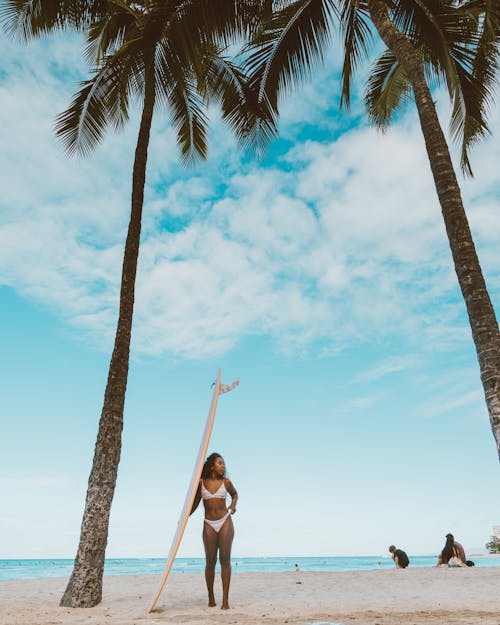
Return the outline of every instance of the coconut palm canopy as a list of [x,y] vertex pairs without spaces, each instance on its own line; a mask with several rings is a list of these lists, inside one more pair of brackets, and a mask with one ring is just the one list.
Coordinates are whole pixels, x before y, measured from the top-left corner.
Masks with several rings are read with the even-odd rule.
[[[498,28],[498,15],[492,3],[488,1],[457,3],[453,0],[425,2],[403,0],[394,3],[392,15],[395,25],[413,41],[420,53],[430,83],[445,84],[453,105],[450,127],[453,139],[461,144],[461,166],[468,174],[472,173],[469,157],[470,148],[488,132],[486,116],[492,106],[498,50],[496,39]],[[343,42],[344,55],[340,104],[349,109],[352,76],[359,64],[367,59],[375,39],[367,2],[342,1],[338,4],[330,0],[299,0],[294,2],[282,2],[282,8],[247,48],[247,68],[259,96],[259,102],[265,112],[255,125],[252,137],[256,145],[266,145],[277,132],[278,103],[280,95],[288,93],[311,74],[325,55],[338,30]],[[387,126],[395,110],[411,98],[411,86],[403,69],[389,49],[377,59],[367,80],[366,99],[369,116],[380,127]]]

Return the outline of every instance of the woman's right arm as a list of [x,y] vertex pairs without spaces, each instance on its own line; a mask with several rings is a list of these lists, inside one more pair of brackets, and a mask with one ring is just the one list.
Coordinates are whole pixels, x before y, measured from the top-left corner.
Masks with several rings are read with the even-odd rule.
[[196,510],[201,500],[201,481],[197,489],[193,503],[190,513],[190,515]]

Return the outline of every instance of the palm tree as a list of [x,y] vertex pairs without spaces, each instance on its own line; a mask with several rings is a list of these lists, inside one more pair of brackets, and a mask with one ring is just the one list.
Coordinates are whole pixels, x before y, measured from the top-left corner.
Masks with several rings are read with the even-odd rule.
[[387,123],[391,113],[410,88],[413,94],[459,283],[465,302],[477,355],[491,425],[500,460],[500,332],[473,241],[448,147],[425,76],[424,67],[430,68],[435,74],[443,76],[454,103],[452,127],[462,141],[462,168],[469,172],[468,148],[488,130],[483,114],[493,89],[498,55],[499,12],[494,0],[478,0],[459,6],[452,0],[341,0],[340,9],[330,0],[280,1],[271,19],[245,51],[250,83],[257,97],[258,115],[253,119],[251,140],[258,149],[276,135],[280,95],[290,90],[312,71],[315,64],[323,59],[331,36],[333,19],[338,17],[344,36],[345,53],[343,70],[342,103],[348,106],[351,73],[366,50],[373,24],[388,49],[376,66],[368,86],[367,96],[371,117],[381,124]]
[[130,97],[138,94],[142,100],[142,112],[133,165],[131,212],[123,259],[118,322],[88,487],[78,549],[72,574],[60,604],[72,607],[92,607],[102,599],[102,580],[111,506],[115,488],[120,457],[124,405],[129,365],[129,356],[137,263],[139,250],[147,158],[153,114],[159,103],[169,107],[184,161],[205,158],[207,151],[205,106],[209,99],[218,99],[222,106],[223,117],[229,125],[241,123],[234,113],[237,106],[241,108],[245,86],[242,75],[221,53],[233,37],[245,35],[261,1],[257,0],[235,3],[218,0],[146,0],[140,1],[118,0],[82,1],[4,0],[2,9],[6,30],[29,39],[57,29],[74,28],[85,31],[88,43],[87,54],[93,61],[93,76],[82,84],[71,105],[57,120],[56,131],[70,153],[86,153],[99,143],[108,124],[118,130],[127,122]]
[[[500,460],[500,336],[498,322],[486,286],[463,204],[459,187],[445,137],[438,119],[431,93],[425,78],[422,60],[418,48],[399,30],[391,19],[386,5],[380,0],[368,0],[370,16],[382,39],[397,60],[412,88],[439,201],[459,283],[466,306],[476,351],[492,429]],[[494,44],[487,42],[491,52],[485,56],[483,47],[479,47],[472,79],[492,74],[498,51]],[[462,152],[462,168],[470,170],[467,155],[467,147],[484,133],[484,125],[477,119],[469,124],[464,123],[464,138]],[[496,24],[492,29],[494,33],[498,33],[498,20],[489,10],[483,19],[483,24],[490,29],[491,23]],[[477,78],[479,90],[479,107],[485,104],[487,94],[480,91],[488,85]],[[491,62],[479,66],[476,61],[482,58]],[[488,36],[488,32],[483,30],[481,38],[483,43]]]

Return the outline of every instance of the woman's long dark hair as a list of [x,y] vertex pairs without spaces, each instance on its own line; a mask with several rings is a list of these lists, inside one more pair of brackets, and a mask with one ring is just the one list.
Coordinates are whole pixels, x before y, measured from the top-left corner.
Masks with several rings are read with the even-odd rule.
[[448,564],[449,560],[455,555],[454,548],[454,537],[451,535],[447,535],[445,545],[441,553],[442,561],[443,564]]
[[[208,456],[203,466],[201,477],[202,479],[206,479],[211,477],[212,470],[214,466],[215,462],[217,458],[223,458],[219,453],[214,452]],[[225,472],[223,477],[227,476]]]

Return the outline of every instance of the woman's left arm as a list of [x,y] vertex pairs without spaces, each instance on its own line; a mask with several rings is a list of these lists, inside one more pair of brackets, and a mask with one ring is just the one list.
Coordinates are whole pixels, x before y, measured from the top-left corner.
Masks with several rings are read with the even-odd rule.
[[231,497],[231,503],[228,508],[228,509],[233,515],[236,511],[236,506],[238,499],[238,494],[234,486],[231,481],[232,480],[226,479],[226,489],[229,494]]

